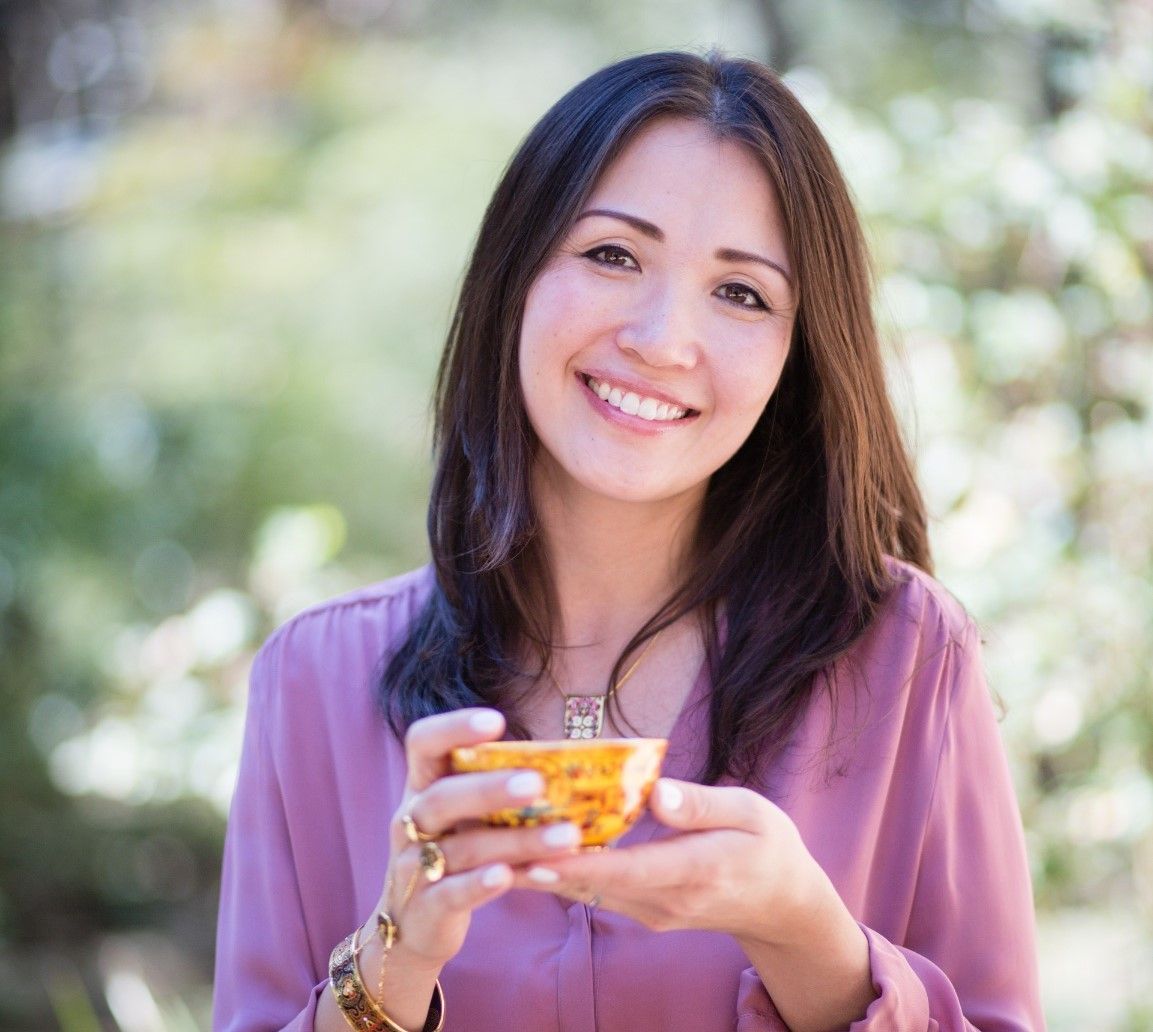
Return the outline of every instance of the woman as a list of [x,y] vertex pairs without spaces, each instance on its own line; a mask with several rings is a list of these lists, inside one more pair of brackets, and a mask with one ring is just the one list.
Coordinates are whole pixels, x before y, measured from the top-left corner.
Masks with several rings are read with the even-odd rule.
[[[884,387],[860,232],[844,183],[817,128],[773,74],[753,63],[672,53],[631,58],[591,76],[547,113],[515,155],[484,218],[437,383],[436,472],[430,508],[431,567],[310,610],[273,635],[256,660],[242,766],[226,846],[215,1005],[216,1029],[826,1030],[1039,1029],[1032,908],[1022,833],[970,620],[930,576],[923,507]],[[575,828],[489,829],[476,818],[540,790],[534,773],[450,775],[450,749],[490,739],[591,733],[669,737],[669,753],[648,814],[609,852],[577,853]]]

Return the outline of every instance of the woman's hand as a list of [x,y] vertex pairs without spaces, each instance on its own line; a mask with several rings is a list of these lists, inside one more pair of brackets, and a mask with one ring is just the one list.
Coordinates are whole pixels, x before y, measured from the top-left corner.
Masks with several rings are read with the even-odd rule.
[[649,806],[659,820],[682,834],[639,846],[588,853],[536,865],[516,877],[518,887],[541,889],[620,912],[657,931],[696,928],[729,933],[740,941],[783,942],[793,935],[823,877],[789,817],[773,803],[748,789],[732,787],[708,787],[662,778],[655,789]]
[[826,875],[808,851],[791,819],[778,807],[750,790],[731,787],[708,787],[661,778],[649,806],[660,821],[682,833],[660,841],[537,864],[515,877],[517,886],[546,890],[587,903],[599,904],[637,920],[653,930],[705,929],[731,934],[747,954],[786,1025],[797,1032],[843,1028],[862,1016],[875,996],[867,940]]
[[[436,971],[462,947],[473,910],[501,895],[514,885],[513,867],[565,856],[579,845],[579,830],[570,824],[528,829],[489,828],[478,824],[481,817],[497,809],[524,804],[540,795],[544,787],[539,774],[531,770],[452,774],[450,760],[451,749],[501,738],[505,725],[503,717],[493,709],[467,709],[416,721],[405,736],[408,779],[402,800],[390,826],[392,860],[381,903],[401,929],[398,944],[411,964]],[[435,883],[427,880],[420,866],[420,846],[409,841],[403,818],[408,815],[422,834],[433,838],[445,857],[445,875]]]
[[[358,966],[364,974],[366,992],[395,1024],[407,1029],[424,1026],[440,969],[462,948],[473,910],[505,893],[514,885],[514,866],[561,858],[579,844],[579,830],[571,824],[532,829],[500,829],[481,826],[480,818],[497,809],[519,805],[539,796],[543,788],[539,774],[532,771],[508,771],[453,775],[449,756],[454,748],[499,739],[505,728],[504,718],[495,710],[474,708],[422,719],[410,725],[405,742],[408,775],[402,800],[390,824],[390,862],[377,910],[384,910],[396,923],[397,933],[387,952],[376,929],[375,914],[362,926]],[[337,1032],[348,1027],[331,993],[325,993],[317,1009],[317,1032]],[[421,864],[421,848],[444,859],[442,876],[430,880]],[[410,840],[405,817],[424,844]]]
[[[406,736],[407,780],[402,800],[390,824],[391,859],[377,909],[386,911],[397,925],[397,937],[386,955],[380,937],[370,933],[377,918],[370,917],[361,940],[360,968],[366,973],[366,990],[392,1021],[407,1029],[423,1027],[439,971],[462,947],[474,909],[502,895],[514,885],[513,867],[561,858],[579,844],[579,830],[570,824],[531,829],[487,828],[478,823],[484,815],[501,808],[523,804],[540,795],[543,787],[538,772],[520,770],[453,775],[449,756],[453,748],[499,739],[505,728],[504,718],[495,710],[474,708],[426,718],[412,724]],[[427,878],[421,864],[421,845],[410,840],[404,817],[408,816],[434,856],[437,850],[444,856],[443,875],[434,881]],[[330,994],[325,994],[318,1013],[317,1032],[347,1028]]]

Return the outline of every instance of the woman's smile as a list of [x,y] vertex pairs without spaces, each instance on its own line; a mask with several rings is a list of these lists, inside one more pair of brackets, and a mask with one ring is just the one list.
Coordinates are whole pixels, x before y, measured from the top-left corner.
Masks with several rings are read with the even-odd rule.
[[632,426],[638,421],[643,424],[658,424],[658,426],[644,425],[635,428],[644,432],[658,429],[661,424],[681,423],[696,417],[698,413],[689,407],[678,403],[663,392],[621,378],[606,376],[600,377],[582,373],[577,376],[595,398],[594,407],[609,417],[627,417],[628,421],[621,425]]

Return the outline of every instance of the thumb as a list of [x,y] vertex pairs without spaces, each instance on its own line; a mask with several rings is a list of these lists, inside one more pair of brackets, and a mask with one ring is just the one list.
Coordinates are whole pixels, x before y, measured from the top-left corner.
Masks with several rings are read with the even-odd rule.
[[664,825],[683,830],[702,830],[726,828],[750,831],[756,830],[761,825],[759,807],[766,802],[751,791],[742,788],[705,786],[669,778],[660,778],[655,785],[650,801],[650,809]]

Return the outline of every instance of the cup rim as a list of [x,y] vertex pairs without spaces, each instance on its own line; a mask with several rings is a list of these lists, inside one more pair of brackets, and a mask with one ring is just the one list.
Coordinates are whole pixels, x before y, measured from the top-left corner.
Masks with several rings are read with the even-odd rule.
[[528,740],[517,740],[485,742],[470,746],[457,746],[453,751],[468,749],[486,752],[531,753],[550,751],[571,751],[575,752],[609,748],[613,750],[632,751],[640,747],[661,745],[667,748],[668,738],[651,738],[627,737],[621,738],[564,739]]

